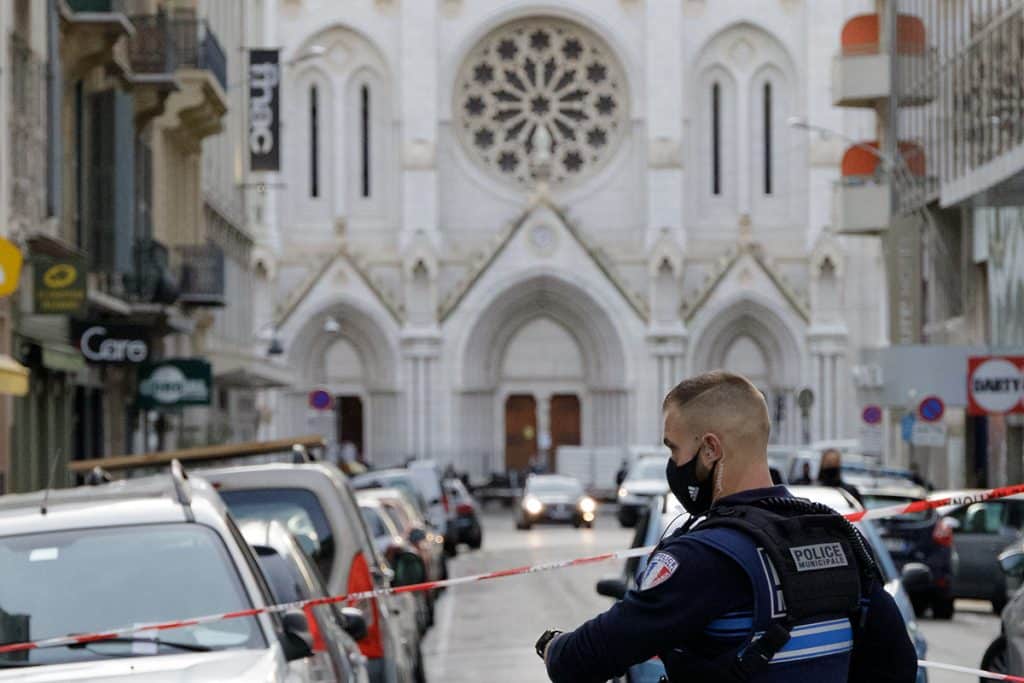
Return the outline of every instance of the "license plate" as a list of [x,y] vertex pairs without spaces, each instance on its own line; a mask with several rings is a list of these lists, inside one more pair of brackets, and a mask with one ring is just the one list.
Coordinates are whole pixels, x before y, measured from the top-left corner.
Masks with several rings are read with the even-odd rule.
[[902,553],[906,552],[908,543],[905,540],[897,538],[887,538],[883,540],[885,545],[890,552],[897,553]]
[[563,507],[556,507],[552,509],[551,514],[552,518],[561,520],[562,519],[568,519],[572,514],[570,509]]

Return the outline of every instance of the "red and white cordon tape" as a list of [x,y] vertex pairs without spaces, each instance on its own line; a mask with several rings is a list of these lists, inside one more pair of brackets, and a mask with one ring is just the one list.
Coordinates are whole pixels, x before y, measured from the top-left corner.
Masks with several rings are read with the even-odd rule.
[[[203,616],[182,620],[129,626],[95,633],[70,635],[34,641],[0,645],[0,654],[45,648],[84,644],[109,640],[144,631],[163,631],[209,623],[298,609],[304,610],[325,604],[348,603],[385,596],[425,591],[501,578],[537,573],[616,560],[646,556],[655,549],[651,546],[581,558],[539,564],[444,580],[427,582],[406,586],[361,592]],[[847,514],[846,518],[853,522],[869,519],[885,518],[953,505],[961,505],[991,500],[1024,493],[1024,484],[993,489],[974,494],[968,494],[927,501],[916,501],[906,505],[884,507]],[[929,668],[939,668],[992,679],[1024,683],[1024,677],[988,672],[955,665],[922,661],[918,665]]]

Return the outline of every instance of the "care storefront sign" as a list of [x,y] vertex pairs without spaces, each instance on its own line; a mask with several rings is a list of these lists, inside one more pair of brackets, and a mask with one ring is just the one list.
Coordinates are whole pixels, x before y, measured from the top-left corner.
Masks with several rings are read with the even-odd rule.
[[150,354],[149,331],[145,327],[129,325],[113,324],[102,322],[88,322],[74,321],[72,325],[72,336],[77,347],[88,362],[98,364],[139,365],[149,360]]
[[141,366],[139,372],[138,406],[143,409],[153,409],[176,408],[188,406],[203,406],[211,404],[212,384],[212,370],[209,362],[199,359],[169,359]]
[[973,415],[1024,413],[1024,356],[984,356],[968,358],[968,414]]

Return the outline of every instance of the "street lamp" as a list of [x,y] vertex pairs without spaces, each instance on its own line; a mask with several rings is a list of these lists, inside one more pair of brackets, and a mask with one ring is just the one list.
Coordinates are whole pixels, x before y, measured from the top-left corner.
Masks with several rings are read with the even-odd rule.
[[840,132],[821,126],[808,123],[804,118],[797,116],[792,116],[787,119],[788,127],[819,133],[824,140],[834,136],[848,143],[852,146],[870,153],[882,162],[884,170],[890,171],[897,167],[897,162],[891,157],[877,148],[854,139]]

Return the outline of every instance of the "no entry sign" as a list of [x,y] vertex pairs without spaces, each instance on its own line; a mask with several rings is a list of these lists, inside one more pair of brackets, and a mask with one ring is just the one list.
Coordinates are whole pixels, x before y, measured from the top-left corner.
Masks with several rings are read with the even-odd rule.
[[986,356],[968,358],[968,414],[973,415],[1024,413],[1024,356]]
[[945,405],[941,398],[937,396],[928,396],[919,403],[918,414],[923,421],[928,422],[936,422],[942,419],[945,409]]

